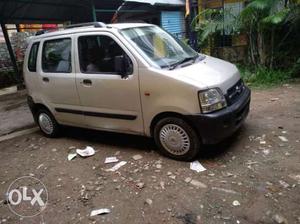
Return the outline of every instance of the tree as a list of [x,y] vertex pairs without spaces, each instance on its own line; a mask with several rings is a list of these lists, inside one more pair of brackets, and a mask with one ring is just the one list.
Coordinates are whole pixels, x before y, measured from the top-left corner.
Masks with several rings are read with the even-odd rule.
[[[287,47],[285,49],[284,47],[293,34],[298,33],[300,17],[300,7],[299,0],[251,0],[242,11],[240,15],[235,17],[229,14],[232,12],[224,10],[207,9],[199,13],[193,22],[196,31],[198,31],[200,43],[204,43],[209,38],[225,29],[230,30],[232,34],[239,32],[246,33],[248,38],[248,43],[249,61],[252,65],[273,68],[278,55],[284,55],[288,52]],[[224,18],[233,18],[229,20],[224,20]],[[282,47],[285,52],[279,51]],[[296,38],[292,41],[297,42]]]

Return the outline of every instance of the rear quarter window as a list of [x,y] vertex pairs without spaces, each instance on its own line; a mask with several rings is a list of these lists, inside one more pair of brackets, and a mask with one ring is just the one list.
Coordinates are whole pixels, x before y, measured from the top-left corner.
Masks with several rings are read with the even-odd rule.
[[45,41],[43,45],[42,60],[42,68],[44,72],[51,73],[70,73],[72,69],[71,64],[71,38],[61,38],[63,39],[58,39]]
[[39,42],[35,42],[37,43],[34,43],[31,47],[28,60],[28,70],[32,72],[36,72],[37,58],[38,51],[39,47]]

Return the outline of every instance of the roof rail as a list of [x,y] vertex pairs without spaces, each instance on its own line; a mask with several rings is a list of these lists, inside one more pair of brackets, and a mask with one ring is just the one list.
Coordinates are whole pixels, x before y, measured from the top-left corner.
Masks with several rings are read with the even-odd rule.
[[48,29],[38,30],[35,34],[35,36],[37,36],[48,33],[60,30],[57,28],[53,28],[55,29]]
[[74,24],[66,26],[65,30],[66,29],[68,29],[81,27],[90,26],[94,26],[96,28],[106,27],[106,24],[102,22],[90,22],[86,23],[82,23]]
[[38,36],[44,34],[48,32],[47,30],[40,30],[36,32],[35,35],[36,36]]

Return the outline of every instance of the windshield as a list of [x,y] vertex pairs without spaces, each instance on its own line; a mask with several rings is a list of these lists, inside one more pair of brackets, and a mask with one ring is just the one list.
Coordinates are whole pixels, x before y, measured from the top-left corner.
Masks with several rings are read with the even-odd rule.
[[161,68],[165,68],[166,67],[170,68],[184,62],[188,60],[194,60],[198,57],[198,53],[185,44],[181,41],[175,38],[163,30],[156,26],[146,26],[144,27],[129,28],[121,31],[121,34],[128,40],[134,44],[136,48],[152,62],[157,66]]

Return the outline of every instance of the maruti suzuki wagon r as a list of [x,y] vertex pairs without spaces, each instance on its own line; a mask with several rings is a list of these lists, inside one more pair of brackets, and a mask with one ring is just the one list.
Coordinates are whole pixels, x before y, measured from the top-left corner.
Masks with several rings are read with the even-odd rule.
[[155,25],[139,23],[106,24],[99,22],[72,25],[63,30],[46,33],[40,32],[29,40],[29,45],[25,55],[24,70],[25,83],[28,89],[28,103],[34,118],[44,135],[51,137],[57,136],[63,125],[148,136],[153,137],[160,151],[165,155],[178,160],[191,160],[196,157],[203,144],[215,144],[232,135],[242,124],[249,112],[250,92],[241,79],[239,72],[235,65],[219,59],[197,53],[187,45]]

